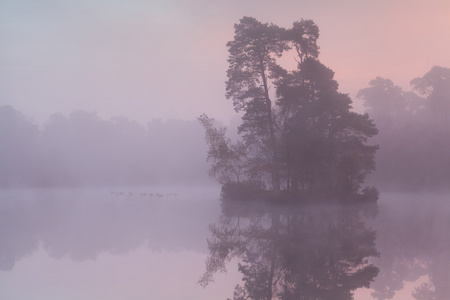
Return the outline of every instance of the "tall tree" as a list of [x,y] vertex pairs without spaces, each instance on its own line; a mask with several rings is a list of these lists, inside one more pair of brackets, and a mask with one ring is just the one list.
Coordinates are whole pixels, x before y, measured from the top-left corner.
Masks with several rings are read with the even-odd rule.
[[338,84],[333,78],[335,73],[314,58],[306,58],[299,64],[298,69],[281,82],[277,91],[279,97],[277,103],[286,119],[284,131],[286,138],[286,165],[291,169],[288,187],[293,189],[356,192],[366,175],[375,168],[374,157],[377,146],[366,146],[367,138],[377,134],[377,130],[374,124],[367,116],[351,112],[351,100],[347,95],[338,92]]
[[[366,173],[374,169],[373,158],[376,148],[366,145],[367,138],[377,133],[375,126],[367,117],[350,112],[352,100],[346,95],[338,92],[338,84],[333,78],[334,72],[319,62],[318,58],[319,50],[317,43],[319,30],[312,20],[302,20],[294,23],[291,29],[281,28],[273,24],[262,23],[253,18],[243,17],[235,27],[234,40],[228,42],[229,54],[228,79],[226,83],[226,97],[232,100],[235,110],[243,112],[242,123],[238,130],[246,145],[248,160],[247,176],[253,173],[269,174],[272,190],[288,189],[310,191],[357,191]],[[294,54],[293,64],[298,66],[292,71],[286,71],[277,61],[285,53]]]
[[253,18],[243,17],[235,27],[235,39],[227,44],[230,53],[229,60],[228,79],[226,83],[226,97],[232,100],[236,111],[244,111],[243,122],[239,129],[248,145],[251,145],[259,158],[264,158],[265,162],[259,162],[259,164],[266,164],[271,171],[272,185],[275,190],[280,189],[280,167],[276,118],[273,108],[273,102],[270,91],[271,86],[276,87],[279,80],[289,74],[277,63],[277,59],[286,51],[294,47],[301,61],[308,57],[318,57],[318,47],[316,43],[319,32],[318,27],[310,20],[303,20],[294,23],[292,29],[286,30],[273,24],[262,23]]
[[280,57],[283,51],[288,49],[287,43],[280,36],[282,30],[274,25],[264,24],[251,17],[243,17],[235,27],[235,36],[233,41],[228,42],[229,54],[229,68],[227,72],[228,78],[226,85],[226,97],[232,100],[236,111],[244,111],[243,123],[239,130],[244,133],[244,138],[248,144],[256,146],[255,150],[269,153],[267,163],[272,167],[272,182],[274,190],[280,188],[278,164],[278,155],[274,121],[272,109],[272,101],[269,94],[270,80],[278,77],[285,72],[276,62],[276,57]]

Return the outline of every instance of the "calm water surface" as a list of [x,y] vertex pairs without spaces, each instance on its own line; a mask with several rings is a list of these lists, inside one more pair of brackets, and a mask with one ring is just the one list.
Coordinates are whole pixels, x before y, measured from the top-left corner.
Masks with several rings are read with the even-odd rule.
[[[196,299],[232,299],[234,293],[243,297],[267,299],[267,282],[273,282],[272,298],[299,299],[416,299],[421,300],[450,299],[450,195],[422,195],[382,194],[378,204],[369,206],[337,205],[295,206],[270,206],[259,203],[220,203],[219,188],[191,187],[146,187],[141,188],[4,190],[0,192],[0,299]],[[213,279],[205,288],[198,284],[208,282]],[[228,270],[221,274],[223,265]]]

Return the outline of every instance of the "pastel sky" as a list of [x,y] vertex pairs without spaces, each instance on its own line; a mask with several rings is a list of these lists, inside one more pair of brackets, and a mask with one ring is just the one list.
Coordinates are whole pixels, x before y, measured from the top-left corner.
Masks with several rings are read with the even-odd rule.
[[[120,114],[144,123],[153,119],[181,118],[192,119],[204,112],[226,122],[234,115],[231,102],[224,97],[228,53],[225,45],[234,35],[233,24],[244,16],[251,16],[263,22],[272,22],[283,27],[290,27],[293,22],[302,19],[313,19],[320,29],[319,45],[321,49],[320,60],[334,71],[342,92],[350,94],[354,100],[358,90],[367,86],[368,82],[377,76],[388,78],[408,90],[410,80],[424,75],[434,64],[450,68],[450,1],[446,0],[330,0],[304,1],[232,0],[226,1],[200,0],[0,0],[0,105],[8,104],[42,124],[52,113],[61,112],[67,114],[77,109],[97,112],[103,119]],[[355,103],[355,109],[361,109],[361,104]]]

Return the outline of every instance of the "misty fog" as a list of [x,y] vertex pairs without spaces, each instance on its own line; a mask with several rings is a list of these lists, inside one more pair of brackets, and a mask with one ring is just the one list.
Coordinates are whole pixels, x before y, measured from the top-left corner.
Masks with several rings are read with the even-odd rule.
[[[338,295],[345,299],[380,300],[384,299],[405,300],[445,299],[449,292],[448,285],[450,234],[448,198],[434,194],[385,194],[377,204],[345,205],[328,204],[299,206],[290,204],[276,205],[259,202],[220,202],[217,188],[207,189],[148,187],[123,190],[69,188],[11,191],[1,191],[0,216],[0,296],[5,299],[28,299],[37,295],[36,299],[81,298],[96,298],[122,299],[125,294],[138,298],[153,297],[201,299],[230,298],[234,294],[256,293],[265,289],[265,275],[274,256],[275,273],[279,278],[275,292],[287,295],[319,295],[320,299],[334,299]],[[206,272],[212,272],[206,287],[200,286]],[[173,289],[174,282],[182,288]]]
[[[36,294],[45,299],[67,297],[75,287],[77,297],[123,299],[123,293],[141,297],[157,297],[176,299],[186,296],[198,299],[262,299],[301,299],[306,296],[312,299],[415,300],[445,299],[450,293],[448,282],[450,274],[449,196],[450,168],[450,129],[448,121],[449,69],[435,66],[425,76],[411,80],[411,91],[405,91],[388,79],[377,77],[357,93],[380,132],[370,140],[381,146],[376,158],[376,169],[367,180],[381,191],[378,201],[357,203],[354,198],[337,200],[324,195],[317,203],[272,198],[280,203],[246,199],[229,199],[209,175],[208,150],[204,129],[197,120],[152,120],[145,125],[122,116],[103,119],[96,113],[79,110],[67,115],[57,112],[41,125],[11,106],[0,106],[0,187],[0,257],[1,297],[7,299],[26,299]],[[93,274],[101,279],[93,279],[102,291],[90,285],[89,277]],[[172,281],[183,282],[183,289],[171,289]],[[229,127],[237,130],[239,119],[235,118]],[[240,137],[232,132],[228,136],[235,140]]]
[[109,120],[103,120],[94,113],[76,111],[67,116],[59,113],[51,116],[42,126],[38,126],[20,112],[9,106],[2,106],[0,110],[0,137],[1,141],[0,164],[2,168],[0,175],[0,187],[59,187],[125,185],[136,185],[190,183],[211,183],[207,176],[206,149],[203,130],[197,121],[169,120],[165,121],[153,120],[145,126],[124,117],[114,117]]
[[374,120],[380,133],[372,139],[381,146],[377,156],[377,171],[372,174],[372,181],[384,189],[413,191],[428,190],[449,190],[450,186],[450,88],[450,69],[434,65],[428,72],[421,77],[411,78],[411,90],[404,90],[389,79],[378,77],[371,81],[368,87],[359,91],[358,97],[362,99],[368,113]]
[[[209,184],[214,182],[208,175],[207,149],[204,130],[197,120],[153,120],[144,125],[120,115],[107,120],[99,117],[97,113],[78,110],[66,116],[60,113],[53,114],[42,124],[37,124],[29,117],[10,106],[1,106],[0,111],[0,136],[1,142],[0,163],[0,187],[57,187],[196,183]],[[380,132],[370,140],[381,147],[376,155],[376,171],[369,176],[368,182],[382,189],[394,191],[448,190],[450,186],[450,122],[448,98],[449,94],[450,70],[436,65],[426,74],[411,81],[411,90],[405,91],[390,80],[378,77],[369,82],[369,87],[359,90],[358,98],[363,101],[366,110]],[[238,138],[235,133],[239,125],[232,123],[230,127],[235,130],[226,133],[234,139]],[[232,122],[237,123],[239,118],[234,118]]]
[[0,2],[0,300],[104,299],[295,300],[450,300],[450,7],[448,0],[374,1],[196,1],[4,0]]

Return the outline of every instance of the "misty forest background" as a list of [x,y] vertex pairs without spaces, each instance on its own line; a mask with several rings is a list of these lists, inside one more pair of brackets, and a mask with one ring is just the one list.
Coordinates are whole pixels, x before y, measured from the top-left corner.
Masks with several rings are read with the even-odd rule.
[[58,113],[50,116],[46,123],[40,127],[18,111],[9,106],[2,106],[0,110],[0,185],[4,187],[11,186],[54,187],[124,185],[142,185],[172,183],[176,184],[209,182],[206,160],[206,147],[203,130],[197,121],[168,120],[164,122],[157,120],[151,121],[145,126],[124,117],[114,117],[108,120],[103,120],[95,113],[76,111],[67,116]]
[[[151,121],[146,126],[122,116],[104,120],[95,113],[76,110],[68,116],[58,113],[53,115],[42,125],[38,125],[30,118],[10,106],[1,106],[0,114],[0,187],[56,187],[89,186],[213,183],[208,177],[207,150],[204,130],[197,120],[188,121],[182,120]],[[450,69],[436,66],[427,73],[411,81],[411,91],[405,91],[390,80],[378,77],[371,81],[368,87],[361,89],[357,96],[363,102],[367,112],[379,130],[379,134],[370,140],[372,144],[378,144],[380,148],[376,155],[376,171],[369,176],[367,183],[386,190],[425,190],[448,189],[450,180]]]

